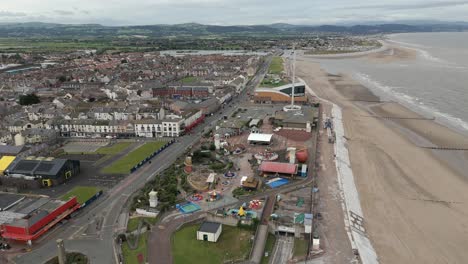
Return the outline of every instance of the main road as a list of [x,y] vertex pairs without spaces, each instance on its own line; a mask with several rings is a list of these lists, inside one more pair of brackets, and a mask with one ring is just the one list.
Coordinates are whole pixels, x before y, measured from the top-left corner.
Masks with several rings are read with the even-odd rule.
[[192,130],[191,134],[178,138],[176,143],[167,148],[162,154],[156,156],[152,161],[136,172],[131,174],[115,186],[99,199],[97,204],[90,208],[85,209],[67,223],[57,227],[44,237],[34,243],[39,244],[31,252],[15,257],[12,262],[19,264],[42,263],[57,255],[55,240],[59,238],[64,239],[67,251],[81,252],[89,257],[91,264],[109,264],[117,262],[114,246],[115,234],[118,228],[118,221],[123,207],[130,196],[139,190],[149,181],[176,161],[176,159],[197,142],[205,131],[212,129],[223,116],[230,116],[236,108],[235,106],[248,99],[248,92],[252,93],[254,88],[260,83],[268,68],[272,57],[268,57],[244,90],[228,104],[223,106],[221,110],[212,116],[206,118],[204,123]]

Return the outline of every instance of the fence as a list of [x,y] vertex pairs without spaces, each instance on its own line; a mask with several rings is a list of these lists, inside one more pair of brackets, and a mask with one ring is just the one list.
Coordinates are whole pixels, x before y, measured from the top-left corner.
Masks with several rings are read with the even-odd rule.
[[83,203],[80,207],[80,209],[81,209],[88,206],[100,197],[103,193],[103,192],[101,189],[99,192],[94,195],[89,199]]
[[130,169],[130,173],[132,173],[136,171],[144,165],[167,148],[175,142],[175,140],[173,139],[172,139],[166,143],[166,144],[156,151],[151,154],[151,155],[147,157],[132,168]]

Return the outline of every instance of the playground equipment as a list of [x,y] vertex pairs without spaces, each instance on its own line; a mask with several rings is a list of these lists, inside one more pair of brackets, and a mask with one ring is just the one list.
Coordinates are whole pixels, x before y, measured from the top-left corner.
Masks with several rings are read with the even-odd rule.
[[184,169],[185,173],[189,174],[193,171],[192,164],[192,158],[191,156],[187,156],[184,163],[185,167]]
[[299,163],[306,163],[308,159],[308,153],[307,149],[303,149],[296,151],[296,158]]
[[278,153],[272,152],[268,149],[267,148],[264,152],[260,152],[254,155],[255,159],[257,159],[258,164],[260,164],[264,161],[273,161],[278,159],[279,157]]
[[191,202],[187,202],[189,203],[181,204],[176,204],[176,208],[181,212],[185,214],[191,213],[196,211],[201,210],[201,207],[198,205]]
[[226,178],[233,178],[237,176],[238,175],[234,172],[229,171],[225,173],[224,176]]
[[238,216],[242,217],[246,215],[246,214],[242,206],[241,206],[238,212],[237,213]]
[[223,181],[221,184],[224,186],[226,186],[230,185],[230,181],[229,180],[225,180],[227,181]]
[[262,202],[259,200],[253,200],[249,202],[249,207],[250,209],[254,209],[254,210],[258,209],[262,207]]
[[220,200],[222,196],[221,195],[220,193],[215,190],[214,190],[210,192],[208,192],[209,197],[208,200],[208,201],[212,202],[215,201]]
[[204,196],[198,193],[197,193],[190,195],[188,198],[189,201],[193,201],[195,202],[203,200],[204,197],[202,197]]

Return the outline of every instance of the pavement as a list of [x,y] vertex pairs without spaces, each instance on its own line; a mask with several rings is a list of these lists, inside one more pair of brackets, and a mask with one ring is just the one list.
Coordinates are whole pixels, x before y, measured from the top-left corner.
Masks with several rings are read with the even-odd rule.
[[264,253],[264,250],[266,242],[266,238],[268,234],[268,225],[264,224],[260,225],[259,225],[255,239],[254,246],[252,253],[251,260],[252,263],[260,263]]
[[273,251],[272,257],[270,260],[270,264],[283,264],[288,263],[288,261],[292,258],[294,245],[294,237],[292,236],[279,236],[279,237],[276,242],[275,247]]

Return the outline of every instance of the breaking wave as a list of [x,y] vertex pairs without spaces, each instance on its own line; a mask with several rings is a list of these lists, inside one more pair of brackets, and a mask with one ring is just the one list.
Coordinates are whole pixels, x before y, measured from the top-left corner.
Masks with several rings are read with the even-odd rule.
[[401,87],[388,86],[381,83],[377,81],[372,79],[369,75],[361,73],[354,73],[353,77],[362,84],[370,89],[377,94],[387,98],[391,98],[405,106],[425,116],[430,117],[435,117],[437,121],[462,131],[462,132],[467,133],[468,131],[468,123],[460,118],[454,116],[447,113],[444,113],[437,109],[433,107],[428,106],[424,103],[422,99],[415,97],[409,95],[398,91]]

